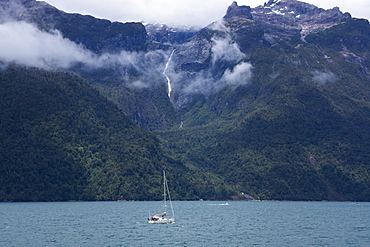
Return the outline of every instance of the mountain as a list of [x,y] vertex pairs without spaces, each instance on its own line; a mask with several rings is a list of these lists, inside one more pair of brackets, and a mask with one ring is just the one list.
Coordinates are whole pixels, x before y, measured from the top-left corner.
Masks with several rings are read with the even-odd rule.
[[[1,144],[0,155],[1,166],[0,171],[0,201],[54,201],[77,200],[161,200],[161,174],[163,169],[169,170],[169,178],[172,178],[172,185],[175,190],[173,199],[194,198],[216,198],[231,195],[235,192],[214,175],[201,181],[206,187],[208,183],[216,184],[226,192],[222,195],[199,188],[189,177],[196,181],[202,179],[201,175],[184,170],[179,163],[166,156],[154,135],[141,129],[123,114],[116,105],[109,101],[83,79],[72,74],[64,72],[50,72],[40,69],[10,65],[0,71],[0,116],[1,120],[0,129]],[[192,192],[184,191],[183,186]]]
[[[1,189],[0,200],[17,201],[101,199],[125,199],[128,195],[119,191],[125,186],[132,186],[141,169],[145,169],[147,176],[160,172],[164,164],[163,160],[156,158],[160,149],[154,136],[146,133],[136,126],[112,103],[108,101],[82,79],[69,73],[61,72],[48,72],[37,69],[30,69],[12,65],[0,72],[1,93],[1,133],[2,145],[0,154],[1,164]],[[138,198],[145,196],[138,191],[132,190]],[[118,178],[118,174],[126,174]]]
[[23,21],[36,24],[39,29],[50,32],[54,30],[60,31],[64,37],[76,43],[81,44],[89,50],[99,53],[109,51],[134,50],[138,51],[145,50],[147,42],[147,35],[144,26],[140,23],[126,23],[112,22],[108,20],[98,19],[92,16],[77,14],[72,14],[63,12],[43,1],[27,0],[0,0],[0,7],[2,10],[2,21]]
[[[157,24],[125,23],[114,23],[89,16],[65,13],[43,2],[0,0],[4,26],[8,19],[30,23],[43,32],[62,42],[71,41],[79,47],[68,44],[77,54],[67,67],[51,67],[75,73],[84,78],[131,120],[152,133],[142,132],[152,137],[159,150],[155,156],[147,156],[149,160],[160,160],[159,165],[153,168],[155,172],[170,161],[167,166],[179,179],[175,191],[181,199],[218,198],[240,198],[250,195],[258,199],[297,200],[351,200],[368,201],[370,197],[369,155],[367,151],[370,145],[370,81],[369,68],[370,28],[368,20],[352,18],[349,13],[343,13],[337,8],[325,10],[310,4],[294,0],[271,0],[258,7],[240,6],[235,2],[230,5],[221,21],[214,22],[200,30],[182,27],[175,28]],[[149,170],[135,176],[142,178],[150,174]],[[48,61],[49,57],[42,53],[40,61]],[[124,177],[129,171],[118,173],[117,177]],[[152,198],[149,194],[139,198]],[[137,184],[139,192],[144,189]],[[97,179],[105,175],[97,174]]]
[[[53,53],[58,43],[65,43],[65,40],[71,41],[78,46],[71,48],[69,44],[62,46],[59,50],[73,50],[68,55],[60,54],[67,57],[56,62],[58,65],[66,60],[70,63],[67,70],[83,77],[107,94],[113,100],[133,119],[146,129],[164,128],[169,125],[179,121],[179,116],[172,109],[171,103],[167,101],[163,102],[162,97],[166,94],[162,84],[157,84],[158,77],[164,80],[161,69],[164,68],[151,69],[156,65],[165,63],[167,56],[165,52],[152,50],[156,45],[148,35],[143,23],[123,23],[100,19],[86,15],[66,13],[42,1],[28,0],[0,0],[0,10],[2,14],[0,21],[4,23],[21,23],[20,32],[31,29],[25,23],[33,25],[44,34],[40,38],[41,33],[32,33],[30,39],[37,39],[29,43],[36,42],[41,39],[50,39],[49,43],[50,49],[49,53]],[[49,60],[59,60],[55,58],[41,57],[42,63],[49,61],[46,66],[52,66],[52,70],[61,68],[52,64]],[[146,84],[159,89],[148,92]],[[121,93],[131,88],[129,95]],[[23,35],[22,39],[28,42],[27,36]],[[38,49],[45,49],[41,44]]]
[[[354,19],[347,13],[343,14],[336,8],[327,11],[299,1],[272,1],[253,9],[233,3],[229,8],[222,23],[215,23],[202,30],[196,36],[176,50],[173,60],[177,67],[176,74],[182,78],[181,88],[177,93],[176,107],[182,112],[183,126],[182,133],[178,130],[161,131],[162,138],[174,141],[179,159],[208,169],[223,176],[229,183],[238,185],[245,191],[259,198],[295,200],[369,200],[369,157],[367,153],[369,129],[369,87],[368,55],[370,27],[367,20]],[[200,56],[182,56],[189,50]],[[190,146],[185,140],[191,140]],[[187,150],[186,155],[181,150]]]

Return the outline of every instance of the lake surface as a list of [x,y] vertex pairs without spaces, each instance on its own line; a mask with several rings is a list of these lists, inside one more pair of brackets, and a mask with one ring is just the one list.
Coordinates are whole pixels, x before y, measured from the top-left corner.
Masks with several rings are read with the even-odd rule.
[[39,203],[0,203],[0,246],[370,246],[370,203],[357,202],[284,202],[258,201],[242,202],[176,201],[172,203],[175,209],[176,223],[159,225],[146,223],[149,213],[153,214],[162,211],[162,202],[61,202]]

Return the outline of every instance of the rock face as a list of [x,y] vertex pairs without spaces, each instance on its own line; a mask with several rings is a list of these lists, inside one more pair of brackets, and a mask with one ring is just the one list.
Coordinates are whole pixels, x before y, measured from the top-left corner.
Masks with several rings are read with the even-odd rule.
[[[41,30],[51,32],[57,29],[62,35],[88,49],[93,57],[104,58],[104,66],[86,71],[80,63],[68,70],[77,73],[85,78],[110,100],[116,103],[127,116],[145,129],[156,131],[171,155],[178,159],[181,166],[217,174],[207,188],[224,193],[214,182],[220,176],[255,198],[295,200],[368,200],[370,188],[368,163],[370,142],[370,68],[370,26],[367,20],[355,19],[336,8],[325,10],[310,4],[294,0],[270,1],[255,8],[240,6],[235,2],[229,7],[223,19],[198,30],[187,30],[152,24],[145,27],[140,23],[116,23],[87,16],[63,13],[46,3],[32,0],[26,1],[0,0],[1,21],[8,19],[32,22]],[[173,91],[168,93],[169,83]]]
[[[136,56],[134,60],[146,65],[119,64],[98,73],[89,74],[90,78],[98,78],[102,82],[115,81],[115,85],[120,84],[125,86],[137,83],[146,87],[153,85],[158,86],[157,81],[166,81],[162,73],[170,53],[174,50],[173,58],[170,62],[167,73],[171,81],[173,89],[171,103],[177,110],[188,109],[194,103],[195,95],[206,97],[226,87],[248,84],[248,79],[238,84],[232,77],[239,73],[249,79],[248,61],[247,56],[253,49],[273,46],[284,40],[300,40],[304,42],[307,35],[321,31],[334,26],[350,18],[348,13],[344,14],[337,8],[325,10],[310,4],[294,0],[286,0],[282,1],[270,0],[262,6],[254,8],[247,6],[238,6],[237,2],[233,2],[228,8],[222,21],[213,23],[200,30],[189,28],[172,28],[165,25],[149,24],[145,26],[140,23],[118,23],[78,14],[68,14],[44,2],[32,0],[0,0],[0,7],[3,14],[2,18],[35,23],[40,29],[48,31],[59,30],[63,36],[97,54],[109,53],[118,55],[121,51],[138,52],[153,52],[150,56],[146,55]],[[144,123],[149,122],[140,116],[151,115],[135,111],[131,113],[137,122]],[[158,118],[167,114],[159,113]],[[99,74],[104,73],[104,78]],[[117,100],[123,102],[127,100]]]
[[308,34],[321,31],[339,23],[342,21],[351,17],[348,13],[343,14],[337,7],[332,9],[326,10],[322,9],[310,4],[295,0],[270,0],[269,2],[264,4],[264,6],[259,6],[253,9],[253,17],[261,26],[265,31],[266,38],[270,43],[274,43],[278,39],[286,37],[291,38],[297,36],[301,36],[302,40]]
[[7,20],[20,21],[24,21],[34,23],[41,29],[48,31],[55,30],[59,30],[63,36],[78,44],[81,44],[90,50],[97,53],[112,52],[118,52],[122,50],[133,51],[142,51],[146,50],[148,39],[145,27],[140,23],[126,23],[112,22],[108,20],[98,19],[92,16],[76,14],[71,14],[61,11],[45,2],[32,0],[16,0],[12,1],[6,0],[0,0],[0,7],[5,14],[2,18]]
[[176,108],[181,109],[191,102],[194,94],[208,95],[225,87],[229,84],[223,79],[227,70],[232,71],[244,60],[237,55],[241,53],[248,53],[252,48],[273,46],[278,43],[285,40],[300,40],[304,42],[307,35],[321,31],[339,24],[351,18],[349,13],[344,14],[337,8],[325,10],[310,4],[294,0],[271,0],[262,6],[251,8],[247,6],[238,6],[237,2],[233,2],[228,8],[222,22],[215,22],[200,31],[185,43],[172,43],[175,53],[173,58],[175,77],[176,79],[174,89],[178,93],[174,100]]
[[181,27],[170,27],[164,24],[146,24],[145,27],[151,43],[151,45],[161,47],[161,45],[167,46],[172,46],[172,44],[182,44],[186,42],[195,35],[196,35],[199,30],[197,28],[185,26]]
[[248,6],[238,6],[237,2],[234,1],[231,6],[229,6],[226,14],[224,17],[224,19],[241,18],[253,19],[253,17],[251,12],[251,8]]

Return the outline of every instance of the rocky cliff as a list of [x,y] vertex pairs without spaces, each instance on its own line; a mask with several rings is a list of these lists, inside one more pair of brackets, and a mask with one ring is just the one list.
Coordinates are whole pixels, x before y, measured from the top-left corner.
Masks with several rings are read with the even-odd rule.
[[42,1],[30,0],[1,0],[0,5],[3,21],[23,21],[36,24],[40,29],[52,32],[54,29],[60,31],[64,37],[78,44],[80,44],[92,51],[97,53],[112,52],[120,52],[121,50],[134,51],[142,51],[146,50],[148,38],[144,26],[140,23],[128,23],[112,22],[108,20],[98,19],[94,17],[86,15],[66,13]]
[[228,81],[224,79],[239,75],[248,75],[247,67],[247,58],[255,48],[270,47],[284,41],[297,45],[306,43],[305,36],[325,30],[351,19],[350,14],[341,12],[338,8],[327,10],[322,9],[310,4],[298,1],[270,1],[253,9],[248,6],[240,6],[235,2],[229,7],[222,21],[213,23],[198,32],[186,42],[170,42],[175,50],[172,63],[174,96],[173,100],[175,107],[179,109],[186,108],[193,103],[194,94],[205,95],[218,91],[227,86],[234,86],[248,83],[243,82]]
[[[352,18],[349,13],[343,13],[337,8],[326,10],[297,0],[271,1],[257,7],[240,6],[235,2],[230,5],[221,21],[215,22],[199,30],[188,30],[152,24],[144,26],[139,23],[113,23],[88,16],[64,13],[43,2],[33,1],[18,1],[16,9],[13,1],[1,0],[2,12],[15,20],[27,21],[36,24],[39,29],[53,34],[53,40],[60,37],[77,51],[79,56],[87,59],[78,59],[69,66],[56,68],[72,71],[84,77],[107,98],[118,105],[123,112],[143,128],[154,132],[159,138],[165,151],[185,170],[198,174],[196,182],[203,191],[215,191],[222,195],[225,187],[215,185],[226,182],[233,188],[261,199],[312,200],[368,200],[370,182],[367,150],[370,146],[370,100],[369,96],[370,86],[369,62],[370,26],[367,20]],[[216,184],[204,184],[202,178],[211,178]],[[42,57],[42,61],[49,61],[47,57]]]

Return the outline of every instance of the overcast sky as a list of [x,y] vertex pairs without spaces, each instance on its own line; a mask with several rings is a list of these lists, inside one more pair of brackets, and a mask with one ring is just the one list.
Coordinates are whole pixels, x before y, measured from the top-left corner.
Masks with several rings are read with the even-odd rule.
[[[132,21],[142,21],[148,23],[158,23],[175,24],[194,25],[202,27],[222,18],[226,12],[227,8],[234,0],[103,0],[45,0],[50,4],[60,9],[70,13],[74,13],[89,14],[99,18],[108,19],[112,21],[119,21],[123,22]],[[349,12],[355,17],[370,19],[370,0],[307,0],[303,2],[310,3],[325,9],[329,9],[338,6],[342,12]],[[263,4],[269,0],[237,0],[239,6],[244,5],[255,7]]]

